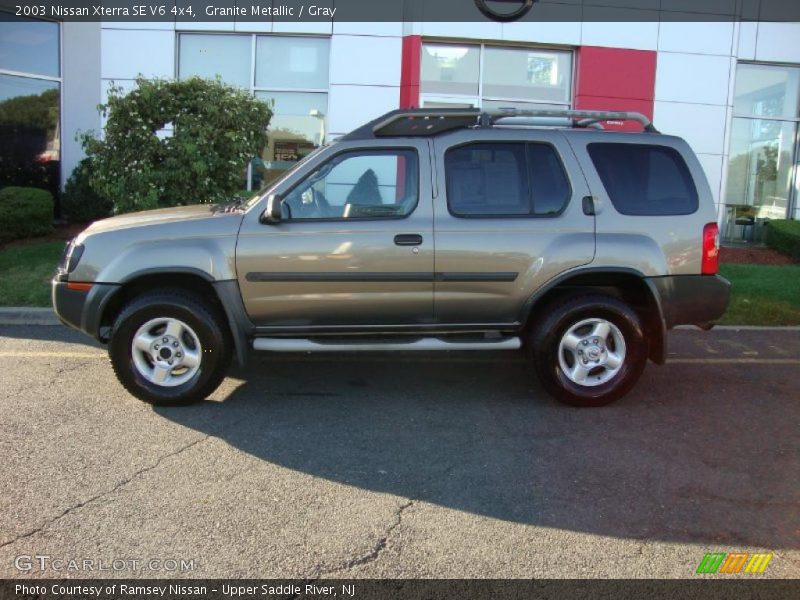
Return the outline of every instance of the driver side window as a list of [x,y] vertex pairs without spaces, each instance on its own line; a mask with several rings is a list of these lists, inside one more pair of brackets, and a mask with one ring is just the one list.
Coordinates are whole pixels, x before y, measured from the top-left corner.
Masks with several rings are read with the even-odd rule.
[[348,152],[338,155],[317,169],[291,191],[282,201],[284,216],[290,220],[336,220],[401,218],[410,214],[416,206],[418,197],[418,161],[416,151],[405,149]]

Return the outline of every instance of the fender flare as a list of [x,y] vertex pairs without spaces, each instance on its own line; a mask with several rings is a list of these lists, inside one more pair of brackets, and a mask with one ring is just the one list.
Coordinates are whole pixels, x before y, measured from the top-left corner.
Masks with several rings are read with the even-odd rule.
[[[210,284],[224,311],[233,338],[236,355],[240,366],[245,366],[249,353],[248,340],[254,328],[245,310],[237,280],[215,280],[208,272],[192,267],[154,267],[139,270],[131,273],[118,283],[95,286],[87,298],[82,317],[82,330],[92,333],[97,340],[105,343],[100,331],[101,319],[110,301],[126,284],[150,275],[174,275],[179,274],[196,276]],[[99,293],[94,293],[96,288]]]
[[655,364],[665,364],[667,355],[667,338],[666,333],[667,327],[661,295],[652,280],[636,269],[621,267],[578,267],[555,276],[529,296],[523,306],[519,321],[522,325],[521,329],[526,330],[531,324],[534,306],[547,294],[557,287],[574,278],[586,275],[622,275],[633,276],[642,281],[648,291],[649,298],[655,315],[647,325],[654,338],[649,340],[649,357]]

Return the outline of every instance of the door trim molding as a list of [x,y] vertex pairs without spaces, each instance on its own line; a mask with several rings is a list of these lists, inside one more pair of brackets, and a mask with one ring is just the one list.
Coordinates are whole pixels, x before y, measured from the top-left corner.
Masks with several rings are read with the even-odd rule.
[[514,282],[520,274],[513,272],[358,272],[248,272],[245,277],[248,282],[256,283],[275,282],[418,282]]

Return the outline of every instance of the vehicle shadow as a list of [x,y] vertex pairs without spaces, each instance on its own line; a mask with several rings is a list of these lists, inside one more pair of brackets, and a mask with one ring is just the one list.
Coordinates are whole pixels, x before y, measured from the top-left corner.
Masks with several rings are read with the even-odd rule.
[[155,409],[162,417],[221,439],[236,448],[262,460],[311,475],[373,491],[389,493],[502,520],[617,537],[775,549],[800,547],[800,521],[798,516],[797,403],[786,402],[800,382],[778,367],[764,366],[756,377],[751,369],[686,365],[650,366],[635,392],[616,404],[602,409],[582,410],[556,404],[537,385],[521,355],[438,354],[354,355],[343,357],[255,357],[234,393],[189,407]]

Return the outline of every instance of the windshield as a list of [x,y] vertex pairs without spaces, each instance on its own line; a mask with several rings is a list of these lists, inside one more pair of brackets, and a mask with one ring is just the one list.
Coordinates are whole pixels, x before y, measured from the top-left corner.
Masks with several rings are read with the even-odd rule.
[[254,195],[246,200],[243,205],[244,209],[247,210],[255,204],[262,198],[269,194],[277,186],[297,171],[301,167],[305,164],[312,158],[321,152],[326,146],[320,146],[301,159],[273,182],[269,187],[254,193]]

